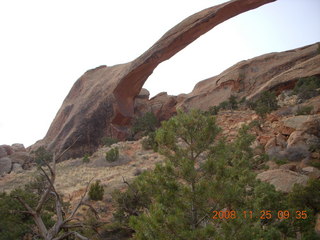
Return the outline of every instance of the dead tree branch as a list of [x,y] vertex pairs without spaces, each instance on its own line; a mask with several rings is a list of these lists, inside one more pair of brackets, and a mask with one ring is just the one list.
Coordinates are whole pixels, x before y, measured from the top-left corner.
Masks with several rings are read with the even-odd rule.
[[[79,233],[75,231],[68,231],[69,229],[77,227],[82,227],[84,226],[79,220],[74,218],[75,215],[81,205],[84,205],[84,199],[88,191],[89,186],[92,180],[90,180],[86,187],[85,191],[80,200],[76,206],[71,213],[69,217],[65,217],[66,215],[63,209],[63,203],[60,196],[55,189],[54,184],[56,177],[56,164],[57,160],[63,156],[76,142],[80,137],[78,137],[73,144],[72,144],[58,156],[53,156],[52,166],[46,161],[44,161],[48,171],[46,171],[41,165],[40,169],[47,181],[48,185],[44,192],[42,193],[38,202],[34,209],[24,201],[21,197],[17,196],[17,200],[22,204],[27,211],[26,212],[31,215],[38,229],[41,236],[46,240],[62,240],[67,238],[72,235],[81,240],[89,240],[88,238],[83,236]],[[49,198],[51,193],[55,198],[55,207],[56,221],[54,225],[49,230],[45,225],[41,216],[41,213],[43,209],[45,204]],[[68,232],[61,235],[60,234],[63,229]],[[93,209],[93,207],[86,204],[86,205]],[[74,222],[71,224],[67,224],[72,221]],[[92,211],[96,214],[96,210]]]

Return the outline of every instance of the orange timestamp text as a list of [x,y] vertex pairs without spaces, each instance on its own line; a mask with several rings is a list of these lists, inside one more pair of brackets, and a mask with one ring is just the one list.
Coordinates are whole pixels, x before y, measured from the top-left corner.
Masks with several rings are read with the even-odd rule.
[[216,210],[211,212],[213,213],[212,219],[216,220],[218,219],[222,220],[223,219],[240,219],[238,218],[247,219],[259,219],[263,220],[267,219],[287,219],[291,218],[304,220],[303,219],[308,219],[307,211],[296,211],[282,210],[276,211],[266,210],[262,210],[258,212],[249,211],[245,210],[245,211],[226,210],[216,211]]

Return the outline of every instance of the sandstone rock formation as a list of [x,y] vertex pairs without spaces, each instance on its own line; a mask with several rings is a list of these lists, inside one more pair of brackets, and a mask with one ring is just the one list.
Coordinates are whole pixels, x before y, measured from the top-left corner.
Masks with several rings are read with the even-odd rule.
[[250,10],[271,2],[276,0],[234,0],[201,11],[187,18],[170,30],[148,50],[136,59],[129,63],[117,65],[112,67],[103,66],[87,71],[74,85],[62,105],[43,140],[34,145],[34,148],[41,145],[46,145],[49,150],[59,153],[68,147],[77,139],[77,141],[63,158],[79,156],[87,152],[91,152],[96,149],[102,136],[106,135],[123,139],[126,135],[126,129],[134,115],[134,99],[139,93],[145,81],[157,66],[157,65],[171,57],[203,34],[222,22],[239,14]]
[[206,111],[209,106],[216,105],[226,100],[232,95],[238,96],[240,98],[245,97],[248,99],[252,99],[256,97],[262,92],[268,90],[275,90],[282,91],[285,89],[292,89],[295,83],[299,78],[320,75],[320,55],[318,51],[319,47],[319,43],[292,50],[278,53],[271,53],[240,62],[229,68],[217,76],[205,80],[198,83],[193,90],[178,106],[185,109],[194,108],[199,108]]

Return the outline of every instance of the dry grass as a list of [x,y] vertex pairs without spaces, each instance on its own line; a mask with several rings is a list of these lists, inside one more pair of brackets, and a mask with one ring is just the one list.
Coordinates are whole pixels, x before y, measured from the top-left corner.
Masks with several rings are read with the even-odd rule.
[[[115,189],[124,187],[124,185],[122,177],[129,181],[133,179],[137,170],[152,169],[158,161],[159,162],[164,158],[158,154],[151,151],[146,151],[142,149],[140,141],[134,142],[122,142],[112,145],[119,147],[120,159],[113,163],[108,163],[105,159],[105,153],[110,149],[107,147],[103,147],[97,150],[90,158],[90,163],[83,163],[81,158],[68,160],[57,164],[56,189],[66,197],[76,199],[80,197],[82,192],[85,188],[91,179],[100,180],[105,188],[105,194],[108,195]],[[29,182],[36,176],[37,172],[36,168],[20,173],[14,173],[7,175],[0,180],[0,192],[4,191],[9,192],[18,187],[22,187]]]

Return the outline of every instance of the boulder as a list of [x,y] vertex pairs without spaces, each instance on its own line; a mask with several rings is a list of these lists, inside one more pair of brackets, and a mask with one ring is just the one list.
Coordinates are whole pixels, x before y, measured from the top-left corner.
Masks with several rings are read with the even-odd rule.
[[302,115],[298,116],[295,116],[286,118],[282,120],[284,126],[287,127],[297,130],[301,130],[306,122],[310,121],[310,116],[308,115]]
[[22,166],[18,163],[13,163],[12,168],[11,174],[12,172],[15,173],[19,173],[23,172],[23,170]]
[[259,179],[262,181],[267,182],[275,186],[276,190],[278,191],[287,192],[287,193],[291,191],[295,183],[296,184],[306,185],[309,178],[308,176],[297,173],[289,170],[281,169],[273,169],[275,170],[270,170],[260,173],[257,175],[257,179]]
[[17,143],[13,144],[11,146],[14,152],[26,152],[26,150],[23,144]]
[[148,104],[150,108],[155,114],[160,121],[167,120],[175,114],[176,112],[177,97],[169,95],[165,92],[163,92],[158,94],[151,99],[150,100]]
[[301,145],[296,145],[288,147],[285,152],[285,157],[290,161],[301,161],[305,159],[309,159],[310,155],[309,148],[308,146],[304,144],[299,144]]
[[0,146],[0,158],[2,158],[8,156],[6,149],[4,147]]
[[[76,81],[63,103],[43,140],[38,142],[30,149],[36,149],[40,146],[45,145],[49,151],[55,151],[58,155],[70,147],[69,151],[62,158],[77,157],[89,152],[93,152],[100,144],[100,139],[105,136],[112,136],[120,139],[126,137],[126,133],[134,116],[134,100],[139,94],[144,83],[158,65],[162,62],[170,58],[202,35],[221,23],[237,15],[276,0],[233,0],[201,11],[187,18],[164,34],[155,44],[140,56],[131,62],[110,67],[102,66],[88,71]],[[169,102],[170,107],[173,102]]]
[[139,117],[146,113],[151,111],[148,105],[148,102],[150,94],[148,90],[143,88],[140,92],[138,96],[137,95],[134,101],[134,109],[135,117]]
[[293,171],[297,171],[297,167],[298,163],[286,163],[288,164],[284,164],[279,167],[280,169]]
[[10,172],[12,168],[12,162],[10,158],[8,157],[4,157],[0,159],[0,177],[8,173],[10,173]]
[[302,167],[302,171],[311,178],[318,179],[320,179],[320,170],[314,167],[310,166],[307,167],[303,168]]
[[26,163],[30,162],[32,159],[30,155],[28,154],[30,153],[24,152],[14,152],[10,157],[13,163],[18,163],[23,166]]
[[12,154],[13,152],[13,150],[11,146],[7,145],[0,145],[0,149],[3,149],[1,150],[0,151],[1,153],[2,151],[2,155],[6,154],[6,156],[8,156]]

